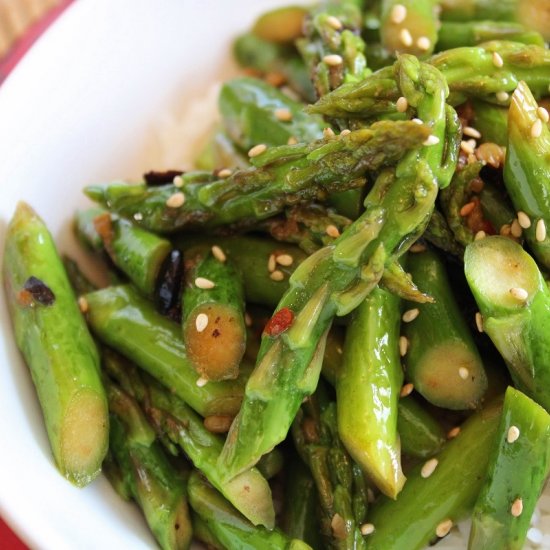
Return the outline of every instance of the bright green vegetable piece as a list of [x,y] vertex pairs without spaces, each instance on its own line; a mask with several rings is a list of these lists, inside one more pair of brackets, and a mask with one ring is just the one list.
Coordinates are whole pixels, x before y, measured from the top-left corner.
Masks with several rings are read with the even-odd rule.
[[468,548],[472,550],[519,550],[523,548],[532,515],[550,469],[550,417],[546,411],[519,391],[509,386],[506,392],[502,416],[497,433],[497,440],[490,457],[487,479],[478,497],[474,510]]
[[3,279],[16,342],[29,368],[39,399],[52,452],[58,469],[69,481],[79,486],[87,485],[99,474],[102,461],[107,451],[108,439],[108,411],[106,395],[100,379],[98,352],[79,310],[75,296],[52,238],[44,223],[28,204],[20,202],[8,227],[3,262]]
[[216,414],[234,414],[238,409],[242,398],[244,379],[244,375],[236,380],[209,383],[201,386],[197,385],[198,374],[190,362],[182,339],[180,326],[155,311],[154,306],[141,297],[129,284],[115,287],[110,287],[85,295],[88,306],[87,318],[92,330],[100,340],[130,359],[161,382],[201,415],[206,416]]
[[481,134],[481,142],[492,142],[504,147],[508,144],[508,132],[507,128],[508,122],[508,109],[504,107],[498,106],[481,100],[477,100],[472,102],[474,113],[472,124]]
[[529,227],[524,227],[523,233],[535,257],[544,268],[550,269],[550,240],[547,236],[547,227],[550,227],[550,130],[545,122],[540,119],[537,113],[538,105],[526,84],[521,81],[513,95],[509,111],[508,134],[508,144],[504,172],[504,182],[514,208],[525,213],[529,221]]
[[356,310],[355,315],[347,328],[342,367],[336,385],[338,420],[338,430],[343,443],[350,454],[382,492],[395,499],[405,483],[405,478],[401,469],[399,438],[397,432],[397,418],[398,404],[403,378],[399,349],[400,302],[397,297],[382,289],[375,289]]
[[433,212],[427,227],[422,236],[422,238],[441,250],[453,255],[458,258],[462,259],[464,252],[464,247],[459,243],[448,224],[447,220],[440,210],[436,208]]
[[220,129],[220,127],[216,127],[212,132],[204,147],[194,160],[194,167],[200,171],[219,171],[225,169],[246,169],[249,165],[248,158],[233,142],[225,132]]
[[261,38],[267,41],[277,43],[291,43],[302,34],[303,22],[308,10],[302,7],[290,5],[273,9],[262,14],[255,22],[252,28],[252,33]]
[[491,223],[497,234],[500,234],[501,228],[506,225],[510,226],[516,217],[516,213],[511,204],[508,197],[506,196],[504,187],[499,187],[496,185],[486,181],[482,190],[479,195],[481,205],[484,217]]
[[515,386],[548,410],[550,410],[550,346],[548,335],[550,330],[548,312],[550,305],[550,291],[535,261],[520,245],[508,238],[497,236],[492,236],[474,242],[467,247],[465,255],[465,272],[468,283],[482,315],[484,332],[489,336],[506,362]]
[[442,262],[433,251],[426,251],[408,255],[407,268],[420,288],[430,292],[436,301],[429,304],[417,304],[409,303],[405,306],[407,310],[403,315],[404,322],[402,328],[403,335],[407,338],[408,346],[404,360],[407,379],[424,398],[435,405],[452,410],[471,409],[479,406],[487,388],[487,378],[482,361],[471,334],[456,302]]

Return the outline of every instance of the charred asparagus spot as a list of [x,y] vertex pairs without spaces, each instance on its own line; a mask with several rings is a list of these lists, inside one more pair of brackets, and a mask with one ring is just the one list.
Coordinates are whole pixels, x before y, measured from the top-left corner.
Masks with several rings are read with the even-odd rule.
[[160,269],[155,292],[155,304],[158,311],[177,323],[181,323],[181,298],[183,287],[184,263],[184,256],[182,252],[174,248],[167,257]]

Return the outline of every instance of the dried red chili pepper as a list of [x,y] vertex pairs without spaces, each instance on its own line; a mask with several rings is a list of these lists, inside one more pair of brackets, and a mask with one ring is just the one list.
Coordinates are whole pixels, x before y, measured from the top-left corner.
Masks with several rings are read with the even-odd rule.
[[294,315],[293,311],[286,307],[284,307],[275,313],[272,317],[267,323],[264,329],[264,333],[269,336],[275,337],[286,331],[292,324],[294,320]]

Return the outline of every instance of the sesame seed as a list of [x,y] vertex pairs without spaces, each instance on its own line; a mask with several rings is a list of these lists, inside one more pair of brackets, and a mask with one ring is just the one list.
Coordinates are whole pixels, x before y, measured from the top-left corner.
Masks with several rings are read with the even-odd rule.
[[251,327],[252,325],[252,318],[248,312],[245,312],[244,318],[245,324],[247,327]]
[[200,333],[204,331],[208,325],[209,321],[208,317],[205,313],[201,313],[197,315],[195,322],[196,330]]
[[518,287],[514,287],[509,290],[510,294],[515,298],[520,301],[524,302],[528,299],[529,295],[529,293],[523,288]]
[[475,321],[478,332],[482,333],[484,331],[483,326],[483,320],[482,316],[480,312],[476,312],[475,317]]
[[403,322],[408,323],[412,321],[417,318],[420,312],[421,311],[417,308],[413,308],[408,310],[403,313],[402,318]]
[[218,177],[224,179],[230,176],[231,176],[232,172],[230,169],[226,168],[225,168],[221,170],[217,173]]
[[422,125],[423,123],[423,121],[421,119],[417,118],[413,118],[412,121],[413,122],[417,124]]
[[341,30],[343,27],[342,22],[336,17],[331,15],[327,17],[326,22],[335,30]]
[[524,229],[528,229],[531,225],[531,221],[529,217],[526,213],[522,211],[518,211],[517,216],[518,222],[520,226]]
[[501,102],[506,102],[509,98],[509,94],[505,91],[499,91],[496,95],[497,100]]
[[468,157],[468,164],[472,164],[476,162],[477,162],[477,156],[476,158],[475,154],[469,154]]
[[340,232],[336,226],[334,225],[328,225],[325,229],[326,234],[331,237],[336,238],[340,236]]
[[414,385],[412,383],[408,383],[404,385],[403,386],[400,392],[400,397],[405,397],[411,394],[414,389]]
[[468,203],[464,204],[460,210],[460,216],[465,217],[470,215],[473,211],[475,207],[475,202],[472,201]]
[[78,304],[79,308],[82,313],[86,313],[88,311],[89,307],[89,306],[88,302],[84,296],[82,296],[78,298]]
[[543,122],[548,123],[550,119],[550,116],[546,108],[542,107],[538,107],[537,112],[538,117],[543,121]]
[[351,130],[347,129],[345,129],[340,132],[340,136],[345,136],[350,134],[351,132]]
[[399,35],[401,41],[404,46],[408,47],[412,46],[413,42],[413,39],[411,34],[409,30],[405,28],[402,28]]
[[533,124],[530,131],[531,135],[533,138],[537,138],[541,136],[543,127],[542,125],[542,121],[538,118]]
[[410,252],[415,253],[420,253],[426,251],[426,247],[424,244],[420,243],[415,243],[409,248]]
[[505,224],[503,225],[502,225],[499,231],[499,234],[503,236],[509,236],[510,234],[511,227],[510,224]]
[[289,109],[285,108],[279,108],[274,111],[274,113],[276,118],[280,121],[286,122],[291,121],[293,116],[291,111]]
[[492,57],[492,61],[494,66],[498,68],[499,68],[503,67],[504,63],[504,62],[501,56],[498,52],[493,52]]
[[183,179],[181,175],[178,175],[173,178],[173,185],[178,188],[181,188],[183,185]]
[[465,367],[461,367],[458,369],[458,373],[461,379],[465,380],[468,379],[469,375],[469,370]]
[[522,228],[517,219],[514,219],[510,227],[510,231],[513,237],[519,238],[522,234]]
[[511,509],[511,513],[514,517],[518,517],[522,514],[523,510],[523,502],[521,498],[516,498],[512,504]]
[[431,42],[429,38],[425,36],[421,36],[423,37],[419,37],[416,43],[418,48],[423,51],[427,51],[429,50],[431,46]]
[[298,141],[296,137],[292,136],[288,138],[287,143],[289,145],[293,145],[298,143]]
[[133,216],[134,220],[137,221],[141,221],[143,220],[143,216],[142,213],[138,212],[136,212]]
[[472,154],[474,153],[474,149],[469,142],[463,140],[460,144],[460,147],[463,152],[467,154]]
[[406,111],[408,107],[408,103],[407,99],[403,96],[402,96],[400,97],[399,97],[396,103],[396,107],[398,112],[402,113]]
[[272,273],[276,268],[276,263],[275,254],[271,254],[268,259],[268,262],[267,267],[269,272]]
[[514,425],[509,428],[509,429],[507,433],[507,442],[511,444],[512,443],[514,443],[518,439],[520,435],[520,431],[518,427]]
[[207,378],[199,377],[196,382],[196,385],[199,387],[204,387],[208,382]]
[[338,66],[342,64],[343,63],[343,59],[340,55],[336,54],[331,54],[323,56],[323,61],[326,65],[331,66]]
[[406,19],[407,15],[407,9],[404,5],[400,4],[395,4],[392,9],[390,15],[390,19],[392,23],[398,24],[402,23]]
[[432,458],[425,462],[421,469],[421,474],[422,478],[427,478],[431,476],[437,467],[438,465],[438,461],[436,458]]
[[448,519],[447,519],[438,524],[436,528],[436,535],[440,538],[442,538],[446,536],[450,531],[453,526],[453,524],[452,520]]
[[476,129],[470,126],[465,126],[463,129],[463,134],[469,137],[475,138],[476,139],[480,139],[481,137],[481,133]]
[[447,438],[449,439],[453,439],[457,437],[459,434],[461,430],[461,426],[457,426],[453,428],[447,433]]
[[405,356],[408,350],[409,342],[408,338],[405,336],[400,336],[399,341],[399,348],[400,354],[403,358]]
[[335,135],[334,131],[330,128],[329,129],[328,127],[323,129],[323,137],[326,138],[330,138],[335,136]]
[[370,523],[366,523],[362,525],[361,524],[360,530],[362,535],[365,536],[372,534],[375,530],[374,524]]
[[264,144],[258,144],[250,149],[248,152],[248,157],[253,158],[262,154],[263,153],[267,150],[267,146]]
[[211,289],[215,287],[216,286],[214,282],[206,278],[201,277],[197,277],[194,282],[196,287],[202,289]]
[[182,206],[184,204],[185,200],[185,195],[181,192],[176,192],[169,197],[166,202],[166,205],[171,208],[178,208]]
[[270,274],[270,278],[273,280],[278,282],[283,280],[284,278],[284,274],[283,272],[279,270],[275,270]]
[[282,266],[283,266],[287,267],[292,265],[294,261],[294,258],[289,254],[281,254],[275,257],[276,261],[276,262]]
[[545,222],[542,218],[537,221],[535,234],[537,242],[543,242],[546,238],[546,227]]
[[430,135],[423,143],[424,146],[432,146],[438,144],[440,140],[439,139],[438,137],[434,135]]
[[223,263],[227,260],[226,256],[222,248],[217,245],[213,245],[211,249],[213,256],[219,261]]
[[368,503],[372,503],[376,500],[375,495],[371,488],[367,488],[367,501]]
[[474,239],[476,241],[486,238],[486,232],[482,230],[480,230],[475,234]]

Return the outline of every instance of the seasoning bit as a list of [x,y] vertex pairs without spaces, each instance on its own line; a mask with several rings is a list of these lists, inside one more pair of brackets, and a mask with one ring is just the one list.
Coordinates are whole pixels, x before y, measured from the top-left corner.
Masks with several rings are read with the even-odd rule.
[[204,313],[199,313],[196,318],[195,322],[196,330],[200,333],[204,331],[208,325],[209,321],[209,320],[208,316]]
[[166,200],[166,205],[171,208],[178,208],[182,206],[184,204],[185,200],[185,195],[181,192],[177,192],[173,194]]
[[328,225],[325,229],[326,234],[331,237],[336,238],[340,236],[340,232],[336,226],[334,225]]
[[480,312],[476,312],[475,317],[475,321],[478,332],[482,333],[483,331],[484,333],[483,324],[483,320],[482,316]]
[[486,232],[482,230],[480,230],[475,234],[474,239],[476,241],[486,238]]
[[89,306],[88,302],[84,296],[80,296],[78,299],[78,304],[79,308],[82,313],[86,313],[88,311],[89,307]]
[[522,514],[523,510],[523,502],[521,498],[516,498],[512,504],[511,509],[511,513],[514,517],[518,517]]
[[281,266],[288,267],[292,265],[294,261],[294,258],[289,254],[281,254],[275,257],[276,263],[280,264]]
[[452,439],[456,438],[459,434],[461,430],[461,426],[457,426],[453,428],[447,433],[447,439]]
[[537,112],[538,117],[545,123],[548,123],[550,119],[550,116],[546,108],[542,107],[538,107]]
[[323,129],[323,136],[325,139],[330,138],[335,136],[333,129],[328,127]]
[[512,296],[518,300],[524,302],[528,299],[529,295],[527,291],[523,288],[517,287],[513,288],[512,287],[509,291]]
[[247,312],[245,312],[244,318],[245,324],[247,327],[251,327],[252,325],[252,319],[251,315]]
[[181,188],[183,185],[183,179],[181,175],[176,175],[173,179],[173,185],[178,188]]
[[142,213],[138,212],[137,212],[135,213],[134,213],[133,217],[135,221],[141,221],[143,220],[143,216]]
[[476,129],[470,126],[465,126],[463,129],[463,134],[469,137],[475,138],[476,139],[480,139],[481,137],[481,133]]
[[221,247],[218,246],[218,245],[214,245],[211,247],[211,251],[213,255],[216,259],[222,263],[224,263],[227,259],[225,254]]
[[253,158],[258,156],[262,154],[267,150],[267,146],[264,144],[259,144],[249,149],[248,154],[249,158]]
[[447,519],[438,524],[436,528],[436,535],[440,538],[447,536],[453,526],[453,524],[452,520],[448,519]]
[[196,382],[196,385],[199,387],[204,387],[208,382],[207,378],[199,377]]
[[437,467],[438,465],[438,461],[436,458],[432,458],[425,462],[421,469],[421,477],[426,479],[427,478],[431,476]]
[[543,242],[546,238],[546,232],[547,234],[545,222],[543,219],[539,219],[537,223],[536,228],[535,234],[537,242]]
[[284,274],[283,272],[279,270],[275,270],[270,274],[270,278],[275,281],[279,282],[283,280],[284,278]]
[[280,121],[286,122],[291,121],[293,117],[292,113],[289,109],[285,108],[277,108],[279,109],[275,109],[274,113],[276,118]]
[[360,531],[363,536],[367,536],[371,534],[375,531],[375,526],[371,523],[366,523],[362,525],[361,524]]
[[461,367],[458,369],[458,373],[461,379],[465,380],[468,379],[469,375],[469,370],[465,367]]
[[526,229],[530,227],[531,225],[531,221],[529,217],[526,213],[522,211],[517,211],[517,216],[518,222],[521,227],[521,228]]
[[502,102],[506,102],[509,98],[509,94],[507,92],[503,91],[500,91],[496,93],[496,97],[498,101]]
[[427,51],[429,50],[431,46],[431,42],[429,38],[425,36],[422,36],[418,38],[416,43],[418,48],[423,51]]
[[202,277],[197,277],[194,282],[196,287],[201,289],[205,289],[206,290],[214,288],[216,286],[214,282],[206,278]]
[[268,259],[268,262],[267,267],[269,272],[272,273],[276,268],[276,263],[275,254],[271,254]]
[[510,231],[513,237],[518,238],[520,238],[522,234],[522,228],[517,219],[514,219],[511,224]]
[[219,178],[224,179],[230,176],[231,176],[232,172],[233,171],[227,168],[224,168],[219,171],[217,175]]
[[471,144],[467,141],[462,140],[460,144],[460,147],[463,152],[469,155],[470,154],[474,154],[475,148],[471,146]]
[[492,57],[492,61],[494,66],[498,68],[499,68],[503,67],[504,63],[503,59],[499,53],[497,52],[493,52]]
[[402,97],[399,97],[396,103],[396,107],[398,112],[402,113],[406,111],[408,107],[408,101],[405,96],[400,96]]
[[405,356],[408,350],[409,342],[408,338],[405,336],[400,336],[399,341],[399,349],[401,357]]
[[417,308],[413,308],[408,310],[403,313],[402,317],[402,321],[406,323],[412,322],[413,320],[417,318],[420,312],[421,311]]
[[411,394],[414,389],[414,384],[410,383],[406,383],[402,388],[400,392],[400,397],[405,397]]
[[533,138],[537,138],[541,136],[543,127],[542,122],[540,118],[538,118],[533,124],[530,131],[531,135]]
[[520,431],[518,427],[514,425],[509,428],[509,429],[507,433],[507,442],[511,444],[512,443],[514,443],[518,439],[520,435]]
[[410,47],[413,43],[413,39],[411,34],[409,30],[405,28],[401,29],[401,30],[399,35],[401,43],[406,47]]
[[438,137],[434,135],[430,135],[423,143],[424,146],[432,146],[438,144],[440,141]]
[[413,118],[412,121],[413,122],[417,124],[422,125],[423,123],[423,121],[421,119],[417,118]]
[[345,136],[350,134],[351,132],[351,130],[347,129],[345,129],[340,132],[340,136]]
[[459,212],[460,216],[465,217],[469,216],[473,211],[476,205],[475,202],[471,201],[471,202],[467,203],[463,206],[462,207]]
[[414,243],[410,248],[409,251],[413,253],[420,253],[426,251],[427,248],[426,247],[424,244],[420,243],[416,242],[418,243]]
[[343,26],[341,21],[336,17],[332,15],[331,15],[327,17],[326,21],[330,27],[331,26],[334,30],[342,30]]
[[392,23],[398,24],[403,23],[407,16],[407,9],[404,5],[400,4],[396,4],[392,9],[390,15],[390,19]]
[[293,145],[298,143],[298,141],[296,137],[292,136],[288,138],[287,143],[289,145]]
[[343,64],[343,59],[340,55],[336,54],[330,54],[323,57],[323,61],[326,65],[331,66],[338,66]]

